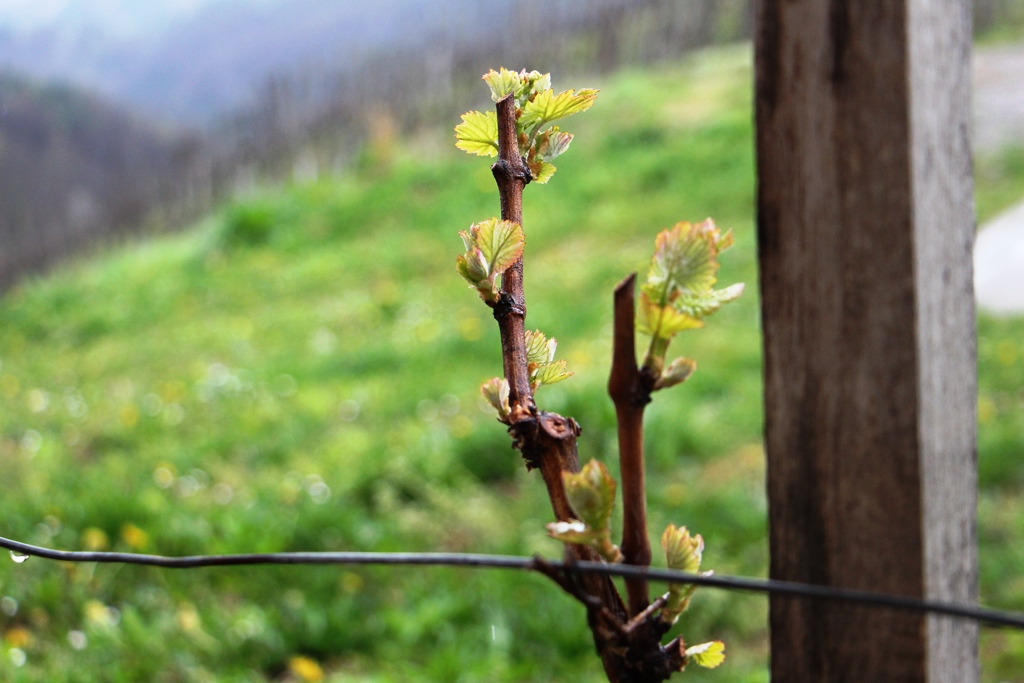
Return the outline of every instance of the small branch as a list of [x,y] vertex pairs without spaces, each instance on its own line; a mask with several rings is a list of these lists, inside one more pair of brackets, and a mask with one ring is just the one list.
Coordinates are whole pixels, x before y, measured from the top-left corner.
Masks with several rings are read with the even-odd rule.
[[[498,160],[491,169],[498,183],[500,195],[502,219],[522,223],[522,190],[532,179],[532,174],[520,155],[516,127],[515,100],[511,94],[496,103],[496,110],[498,126],[498,141],[499,147]],[[505,179],[517,181],[505,185]]]
[[[586,608],[588,624],[610,683],[651,683],[663,681],[670,676],[661,671],[651,676],[650,662],[655,662],[655,669],[663,669],[663,662],[667,660],[656,640],[634,638],[624,627],[624,616],[620,600],[615,600],[620,609],[618,615],[606,607],[606,601],[593,594],[587,589],[594,584],[564,569],[575,565],[556,565],[536,557],[533,569],[546,575]],[[579,546],[566,546],[568,551]]]
[[[635,351],[635,272],[621,282],[614,291],[614,322],[613,357],[608,389],[616,410],[623,506],[623,537],[621,548],[627,564],[649,566],[652,559],[647,527],[646,498],[643,441],[643,415],[645,406],[650,400],[650,389],[644,387],[644,381],[637,365]],[[649,603],[648,587],[645,581],[626,580],[630,616],[636,616],[644,612]]]
[[[526,306],[523,285],[523,261],[521,257],[503,273],[501,298],[494,310],[501,334],[504,373],[509,385],[509,401],[513,423],[522,416],[535,414],[536,410],[529,382],[525,341],[525,324]],[[522,195],[524,187],[532,179],[529,169],[519,154],[515,120],[515,99],[510,95],[496,103],[499,134],[499,158],[491,169],[499,190],[502,219],[522,224]]]
[[674,671],[678,671],[682,669],[686,662],[685,647],[685,643],[681,636],[674,639],[662,648],[665,653],[670,665]]
[[580,583],[577,576],[570,572],[566,571],[566,564],[553,564],[540,557],[535,557],[533,564],[530,568],[548,577],[560,586],[563,590],[585,606],[589,613],[601,623],[607,637],[613,634],[618,637],[626,636],[621,619],[606,608],[601,600],[587,592]]
[[[525,340],[525,320],[526,308],[523,284],[523,263],[521,257],[502,276],[501,298],[493,310],[500,328],[504,373],[509,385],[509,430],[515,446],[523,455],[529,468],[540,469],[556,519],[568,522],[575,516],[564,490],[563,472],[579,472],[576,439],[580,428],[574,420],[537,410],[530,385]],[[618,640],[614,648],[610,644],[627,618],[626,609],[613,582],[606,576],[587,576],[577,580],[581,595],[588,595],[587,610],[593,636],[610,681],[614,683],[630,680],[623,675],[624,664]],[[499,190],[502,219],[522,223],[522,191],[532,178],[529,168],[519,153],[514,98],[510,95],[497,102],[499,157],[491,169]],[[566,545],[566,552],[570,561],[599,562],[600,558],[594,550],[582,545]],[[595,600],[600,610],[588,601]]]
[[[576,441],[580,427],[574,420],[553,413],[541,412],[537,418],[527,418],[516,423],[509,429],[515,440],[514,446],[521,451],[529,466],[540,470],[556,520],[569,521],[575,517],[564,488],[563,472],[576,472],[580,471]],[[588,593],[598,597],[609,611],[618,616],[620,625],[627,619],[626,609],[613,583],[605,577],[591,577],[582,583]],[[601,559],[595,551],[585,545],[569,544],[565,547],[570,562],[601,563]]]
[[655,612],[663,607],[667,602],[667,593],[656,599],[644,610],[629,620],[622,629],[627,634],[635,630],[639,626],[644,625],[647,621]]
[[631,401],[638,373],[635,349],[635,287],[636,273],[632,273],[617,285],[614,292],[613,356],[608,388],[613,401]]
[[[563,474],[580,470],[577,452],[578,424],[559,415],[537,411],[530,385],[525,332],[526,305],[523,284],[523,261],[521,257],[502,274],[500,298],[493,308],[500,329],[504,374],[509,386],[509,432],[530,469],[540,469],[556,519],[567,522],[575,516],[565,491]],[[671,677],[671,658],[660,646],[661,634],[648,619],[639,621],[631,633],[622,630],[630,615],[642,614],[649,603],[646,579],[633,577],[625,579],[629,595],[628,612],[613,582],[606,576],[577,576],[555,571],[538,561],[534,568],[546,573],[586,606],[589,626],[610,683],[658,683]],[[642,443],[643,402],[634,401],[643,382],[636,365],[633,335],[633,277],[628,280],[628,303],[616,305],[616,362],[611,383],[619,421],[623,485],[626,503],[626,562],[646,568],[650,563],[650,548],[647,540]],[[501,218],[522,225],[522,193],[532,174],[519,153],[514,99],[510,94],[496,103],[498,131],[498,160],[491,168],[500,194]],[[566,544],[566,558],[571,562],[599,563],[599,554],[586,545]]]
[[580,470],[576,445],[576,438],[580,432],[579,426],[574,420],[551,413],[541,412],[538,418],[519,422],[513,430],[521,435],[517,440],[517,445],[526,460],[529,467],[539,469],[546,486],[556,521],[571,521],[575,516],[567,497],[562,476],[562,472],[576,472]]

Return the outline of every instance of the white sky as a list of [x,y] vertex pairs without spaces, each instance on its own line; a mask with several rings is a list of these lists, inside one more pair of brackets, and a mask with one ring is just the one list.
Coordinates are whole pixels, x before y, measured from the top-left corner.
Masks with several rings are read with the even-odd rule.
[[92,24],[103,26],[108,34],[123,37],[133,37],[161,28],[171,21],[187,16],[203,6],[228,0],[0,0],[0,26],[12,27],[18,30],[31,30],[58,24],[68,27],[78,27]]

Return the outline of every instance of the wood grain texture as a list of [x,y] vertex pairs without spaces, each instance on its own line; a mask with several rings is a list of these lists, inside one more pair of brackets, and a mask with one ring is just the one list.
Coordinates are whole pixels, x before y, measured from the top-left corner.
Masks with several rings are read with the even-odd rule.
[[[918,295],[917,338],[919,354],[920,431],[923,462],[922,474],[926,593],[929,597],[963,603],[977,603],[977,567],[975,522],[973,512],[977,505],[976,450],[976,348],[972,250],[975,235],[970,125],[971,12],[968,3],[955,0],[911,0],[910,5],[910,35],[912,115],[913,185],[915,193],[915,276]],[[930,617],[927,624],[929,644],[929,681],[978,681],[977,625],[966,622]]]
[[[759,239],[764,335],[771,576],[775,578],[968,602],[975,598],[974,327],[970,253],[973,234],[972,180],[968,130],[970,21],[967,0],[787,0],[762,0],[757,9],[756,57]],[[977,681],[976,631],[961,622],[783,598],[771,599],[772,676],[775,682],[952,681]]]

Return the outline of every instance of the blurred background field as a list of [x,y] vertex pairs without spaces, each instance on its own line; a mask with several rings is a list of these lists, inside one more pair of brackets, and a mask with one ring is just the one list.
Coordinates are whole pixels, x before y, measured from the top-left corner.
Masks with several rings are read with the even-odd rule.
[[[550,511],[538,476],[528,473],[476,388],[501,370],[496,328],[488,310],[454,272],[459,230],[499,210],[487,162],[461,154],[451,145],[453,120],[407,133],[383,125],[342,172],[263,189],[220,205],[188,231],[132,244],[23,282],[0,299],[0,482],[4,482],[2,535],[62,549],[104,549],[181,554],[308,550],[433,550],[558,555],[561,547],[544,534]],[[720,283],[747,282],[742,300],[676,341],[677,350],[698,360],[699,371],[686,385],[658,395],[647,420],[652,530],[683,523],[707,539],[706,566],[724,574],[765,575],[767,562],[763,473],[749,44],[571,81],[554,73],[555,88],[600,87],[596,107],[572,121],[576,138],[551,184],[526,190],[528,325],[554,336],[575,377],[538,393],[540,406],[575,417],[583,427],[580,456],[616,465],[613,411],[604,389],[610,356],[611,289],[624,275],[646,267],[656,231],[679,220],[710,217],[736,233],[736,247],[724,255]],[[548,581],[528,574],[446,569],[246,568],[179,571],[29,561],[0,563],[0,679],[22,681],[597,681],[603,679],[580,608]],[[1024,319],[982,317],[979,322],[980,525],[983,604],[1024,610]],[[759,597],[701,589],[679,627],[689,640],[725,639],[729,656],[724,669],[686,673],[690,681],[767,681],[766,601]],[[1024,149],[981,153],[977,162],[979,220],[991,217],[1021,196]],[[983,634],[984,681],[1024,681],[1024,634],[990,630]],[[487,106],[486,88],[477,81],[470,100],[452,104],[462,110]]]

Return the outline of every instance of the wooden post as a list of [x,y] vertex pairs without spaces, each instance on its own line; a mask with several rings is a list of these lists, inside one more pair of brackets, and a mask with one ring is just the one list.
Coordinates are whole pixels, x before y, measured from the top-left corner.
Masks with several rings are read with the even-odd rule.
[[[966,0],[760,0],[756,14],[756,94],[759,236],[765,358],[766,433],[772,578],[971,603],[976,600],[975,325],[972,287],[973,197],[969,126],[970,3]],[[977,628],[965,621],[780,597],[770,604],[772,678],[775,683],[892,681],[970,683],[978,680]]]

